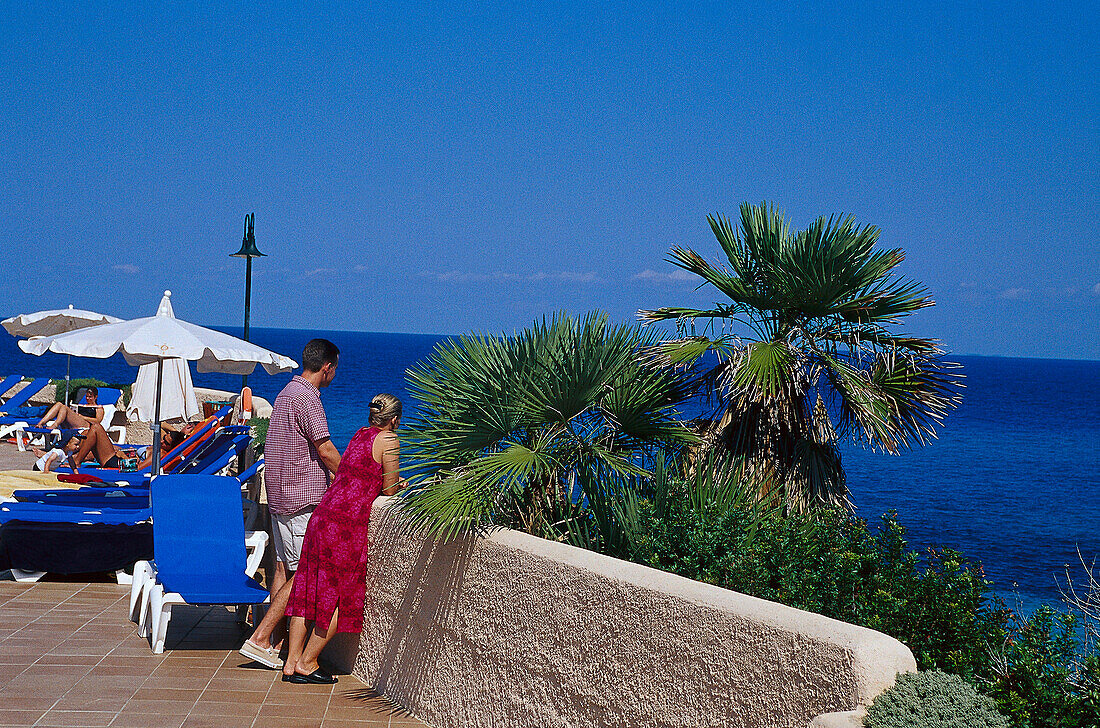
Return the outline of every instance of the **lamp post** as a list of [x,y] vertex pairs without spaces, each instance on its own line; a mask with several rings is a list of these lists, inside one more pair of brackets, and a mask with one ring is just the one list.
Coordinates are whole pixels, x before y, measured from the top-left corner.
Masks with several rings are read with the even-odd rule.
[[[233,257],[246,258],[245,304],[244,309],[244,324],[243,339],[249,342],[249,328],[251,285],[252,257],[265,257],[265,254],[261,253],[256,246],[254,231],[254,213],[245,215],[245,230],[242,245],[239,251],[230,255]],[[244,374],[242,388],[247,386],[248,376]]]

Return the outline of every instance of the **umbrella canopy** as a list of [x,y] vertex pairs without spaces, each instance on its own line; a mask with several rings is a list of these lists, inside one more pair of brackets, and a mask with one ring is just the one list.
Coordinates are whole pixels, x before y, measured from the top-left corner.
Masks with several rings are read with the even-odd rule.
[[[182,359],[169,359],[164,362],[161,378],[162,384],[160,400],[161,421],[177,419],[189,420],[198,415],[201,410],[196,398],[188,363]],[[154,422],[156,412],[157,364],[147,364],[139,367],[137,377],[132,389],[130,402],[126,410],[128,417],[143,422]]]
[[[76,309],[70,304],[67,309],[42,311],[28,314],[22,314],[6,319],[0,323],[11,335],[29,337],[50,336],[84,328],[114,323],[121,323],[123,319],[86,310]],[[65,404],[69,403],[69,363],[67,360],[66,375]]]
[[230,335],[174,318],[170,298],[172,293],[166,290],[156,315],[40,338],[19,342],[20,349],[30,354],[41,355],[47,351],[96,358],[108,358],[121,351],[127,363],[137,366],[175,358],[196,361],[198,372],[218,372],[241,375],[250,374],[258,363],[271,375],[296,369],[297,363],[291,359]]
[[270,374],[292,371],[298,366],[294,360],[224,333],[186,322],[174,317],[170,291],[166,291],[155,315],[52,336],[21,341],[19,347],[29,354],[42,355],[47,351],[96,358],[107,358],[121,352],[128,363],[135,366],[153,363],[157,365],[157,383],[154,413],[156,436],[153,449],[153,475],[159,474],[159,438],[164,362],[173,359],[196,360],[198,372],[220,372],[242,375],[251,373],[259,363]]
[[120,318],[85,310],[77,309],[70,305],[67,309],[51,310],[13,316],[2,321],[0,325],[12,335],[25,337],[42,336],[50,336],[88,327],[123,322]]
[[[161,372],[160,413],[161,420],[183,419],[188,420],[199,414],[200,410],[195,393],[188,363],[182,359],[169,359],[164,362]],[[158,364],[146,364],[139,367],[136,381],[132,389],[130,402],[126,410],[129,417],[144,422],[152,422],[156,420],[157,404]],[[158,315],[174,316],[169,298],[162,300]]]

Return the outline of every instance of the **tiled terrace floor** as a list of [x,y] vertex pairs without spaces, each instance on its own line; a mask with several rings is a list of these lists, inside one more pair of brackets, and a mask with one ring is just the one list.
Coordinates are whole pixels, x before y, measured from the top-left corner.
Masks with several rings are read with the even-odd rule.
[[111,726],[119,728],[250,728],[254,726],[349,728],[412,728],[425,725],[379,697],[352,676],[342,676],[335,686],[294,685],[279,680],[280,673],[255,666],[235,652],[244,637],[232,613],[222,608],[178,607],[174,610],[166,653],[154,656],[127,616],[129,589],[115,584],[59,583],[23,584],[0,580],[0,726]]

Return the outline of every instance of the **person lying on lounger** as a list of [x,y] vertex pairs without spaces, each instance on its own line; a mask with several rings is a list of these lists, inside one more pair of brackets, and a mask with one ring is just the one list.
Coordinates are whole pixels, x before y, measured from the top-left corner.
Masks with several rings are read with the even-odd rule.
[[88,387],[85,396],[86,404],[65,406],[62,402],[55,403],[39,421],[35,427],[42,427],[51,421],[55,422],[50,427],[57,428],[69,428],[84,429],[101,422],[104,416],[104,408],[97,402],[98,392],[97,387]]
[[[167,428],[163,428],[161,438],[160,462],[163,463],[168,455],[185,439],[184,433],[180,431]],[[151,446],[146,449],[145,456],[137,466],[138,471],[151,466],[152,462],[152,448]]]

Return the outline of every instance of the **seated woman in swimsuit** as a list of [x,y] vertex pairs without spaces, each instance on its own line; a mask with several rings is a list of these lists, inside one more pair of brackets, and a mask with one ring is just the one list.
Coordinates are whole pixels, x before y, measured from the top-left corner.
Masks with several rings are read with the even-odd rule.
[[106,431],[99,423],[94,423],[80,436],[83,438],[79,447],[76,452],[69,455],[68,464],[75,474],[78,465],[88,460],[93,460],[102,467],[111,468],[120,468],[122,458],[128,456],[111,441]]
[[63,402],[56,402],[39,421],[35,427],[44,427],[49,421],[54,421],[53,428],[69,428],[84,429],[101,422],[104,416],[104,408],[97,403],[98,391],[97,387],[88,387],[85,396],[86,404],[66,406]]

